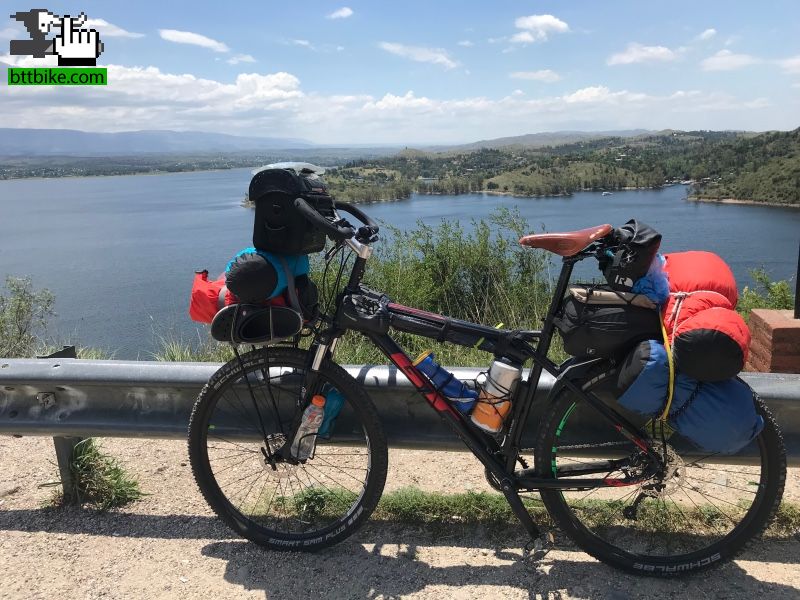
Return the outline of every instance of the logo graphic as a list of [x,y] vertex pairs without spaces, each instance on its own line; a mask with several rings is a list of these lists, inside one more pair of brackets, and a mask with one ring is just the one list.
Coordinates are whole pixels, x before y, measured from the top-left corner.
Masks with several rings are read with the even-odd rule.
[[[58,56],[58,66],[96,66],[96,60],[105,48],[97,30],[80,28],[86,23],[87,17],[82,11],[76,18],[69,15],[59,16],[46,9],[33,9],[27,12],[18,12],[9,16],[24,24],[31,40],[10,40],[10,54],[18,56],[31,56],[37,58],[44,58],[51,55]],[[60,33],[50,40],[46,37],[53,28],[60,28]]]

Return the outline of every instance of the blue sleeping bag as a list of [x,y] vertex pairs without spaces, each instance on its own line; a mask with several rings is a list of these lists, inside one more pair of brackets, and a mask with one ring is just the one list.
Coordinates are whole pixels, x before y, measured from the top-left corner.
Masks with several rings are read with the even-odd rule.
[[[675,379],[673,401],[670,409],[669,424],[680,434],[704,451],[727,454],[734,454],[743,448],[759,434],[764,426],[763,418],[756,412],[752,389],[738,377],[717,382],[701,382],[678,372]],[[648,340],[641,343],[630,353],[621,367],[618,382],[619,388],[625,390],[618,398],[619,403],[625,408],[644,415],[655,416],[662,411],[667,397],[669,373],[666,350],[662,344],[654,340]]]

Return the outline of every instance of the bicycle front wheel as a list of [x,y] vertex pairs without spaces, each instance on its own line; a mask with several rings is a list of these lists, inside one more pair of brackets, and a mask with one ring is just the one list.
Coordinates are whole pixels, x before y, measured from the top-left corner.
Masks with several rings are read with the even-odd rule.
[[[646,574],[665,576],[697,571],[717,565],[732,558],[765,529],[780,504],[785,480],[786,460],[782,439],[771,414],[759,398],[756,408],[765,420],[765,428],[756,439],[734,456],[699,453],[689,441],[676,434],[663,441],[659,433],[654,444],[667,458],[665,467],[657,474],[637,473],[637,457],[642,453],[587,403],[565,388],[556,398],[542,422],[537,439],[535,459],[540,476],[560,479],[609,478],[617,481],[639,479],[638,483],[621,487],[591,487],[576,491],[543,490],[540,494],[548,510],[561,529],[579,546],[594,557],[621,569]],[[592,384],[598,397],[621,411],[612,392],[602,392],[603,380],[601,375]],[[576,477],[573,473],[608,464],[608,470]]]
[[189,430],[189,455],[195,479],[207,502],[222,520],[240,535],[258,544],[280,550],[314,550],[335,544],[353,533],[376,507],[386,479],[388,456],[386,442],[376,411],[368,396],[353,378],[338,365],[325,360],[319,371],[319,388],[329,396],[334,389],[344,400],[337,418],[324,437],[318,436],[314,455],[303,463],[295,465],[275,457],[277,450],[286,443],[292,422],[296,416],[309,362],[308,352],[289,348],[264,348],[247,353],[223,366],[202,390],[192,412]]

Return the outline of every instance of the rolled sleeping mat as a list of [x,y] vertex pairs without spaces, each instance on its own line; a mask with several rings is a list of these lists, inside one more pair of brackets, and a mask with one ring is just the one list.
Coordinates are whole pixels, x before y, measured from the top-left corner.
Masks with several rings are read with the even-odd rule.
[[211,324],[211,334],[214,339],[221,342],[256,344],[262,344],[275,342],[295,336],[302,329],[303,323],[301,314],[291,308],[284,306],[268,306],[248,304],[235,304],[224,308],[216,314]]

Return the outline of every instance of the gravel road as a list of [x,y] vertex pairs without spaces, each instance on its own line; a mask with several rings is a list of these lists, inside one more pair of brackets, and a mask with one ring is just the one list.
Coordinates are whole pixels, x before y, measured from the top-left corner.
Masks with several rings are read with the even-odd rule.
[[[103,599],[160,598],[373,598],[589,598],[622,600],[632,598],[800,598],[800,536],[754,544],[740,559],[702,576],[666,581],[628,576],[597,562],[564,541],[535,568],[520,562],[524,536],[500,540],[483,529],[435,532],[393,524],[370,524],[344,543],[313,555],[299,555],[266,551],[235,538],[213,517],[196,488],[187,463],[185,443],[173,441],[102,439],[102,446],[136,475],[148,496],[126,508],[104,514],[89,510],[43,508],[54,488],[39,486],[56,478],[55,458],[50,438],[0,438],[0,598],[29,599],[48,598]],[[392,450],[387,490],[414,484],[422,489],[447,491],[488,490],[476,460],[463,453]],[[787,498],[799,503],[798,470],[792,469]]]

